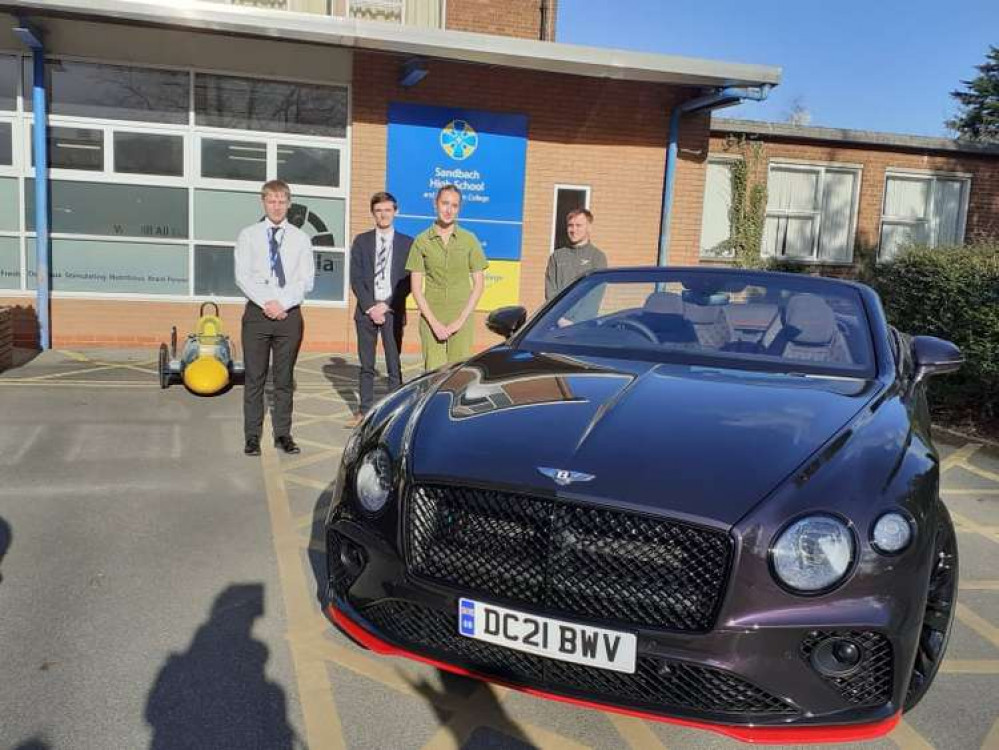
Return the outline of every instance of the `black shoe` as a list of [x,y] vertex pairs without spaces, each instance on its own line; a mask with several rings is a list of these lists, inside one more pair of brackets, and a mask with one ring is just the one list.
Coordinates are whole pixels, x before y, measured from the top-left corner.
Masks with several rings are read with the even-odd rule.
[[287,454],[296,454],[300,453],[300,448],[294,441],[290,435],[275,437],[275,446]]
[[257,456],[261,455],[260,441],[258,437],[248,437],[245,442],[244,453],[249,456]]

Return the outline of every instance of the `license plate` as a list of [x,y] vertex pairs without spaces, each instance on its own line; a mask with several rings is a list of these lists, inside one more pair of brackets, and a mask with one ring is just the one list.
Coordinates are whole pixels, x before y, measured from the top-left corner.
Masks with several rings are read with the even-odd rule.
[[459,633],[466,637],[549,658],[626,673],[634,673],[637,645],[635,634],[595,627],[522,612],[490,604],[462,598],[459,602]]

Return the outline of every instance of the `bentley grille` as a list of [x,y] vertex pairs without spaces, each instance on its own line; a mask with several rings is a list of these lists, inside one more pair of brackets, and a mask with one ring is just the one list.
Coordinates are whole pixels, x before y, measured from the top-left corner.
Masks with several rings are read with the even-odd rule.
[[590,507],[553,499],[496,491],[441,485],[417,485],[409,493],[406,520],[406,560],[410,571],[419,578],[453,587],[463,595],[476,595],[539,609],[552,616],[564,615],[617,623],[694,632],[711,629],[723,591],[731,557],[731,542],[727,533],[628,512]]

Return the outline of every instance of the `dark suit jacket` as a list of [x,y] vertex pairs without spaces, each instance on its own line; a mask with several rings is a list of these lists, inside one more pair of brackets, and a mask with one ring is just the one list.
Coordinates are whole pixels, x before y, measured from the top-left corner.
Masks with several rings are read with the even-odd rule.
[[[375,293],[376,231],[372,229],[356,236],[352,244],[350,253],[350,277],[351,289],[357,300],[355,311],[355,318],[364,317],[367,311],[377,302]],[[410,276],[405,267],[413,240],[413,238],[396,230],[394,234],[390,275],[390,281],[393,291],[392,296],[387,302],[395,314],[404,316],[406,299],[410,292]]]

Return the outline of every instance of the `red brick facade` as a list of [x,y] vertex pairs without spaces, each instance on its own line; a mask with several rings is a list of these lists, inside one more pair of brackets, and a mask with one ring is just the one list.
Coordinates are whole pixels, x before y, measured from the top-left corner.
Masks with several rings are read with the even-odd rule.
[[449,30],[467,31],[537,40],[541,39],[554,40],[555,19],[558,0],[447,0],[445,28]]
[[[960,173],[971,176],[965,239],[970,242],[980,237],[999,237],[999,155],[990,155],[923,149],[790,139],[766,135],[748,135],[748,139],[762,144],[763,153],[758,174],[753,178],[765,180],[769,160],[789,159],[826,163],[848,163],[862,166],[855,249],[876,248],[880,237],[880,225],[887,170],[891,168]],[[726,136],[721,125],[711,129],[710,155],[731,153],[726,147]]]

